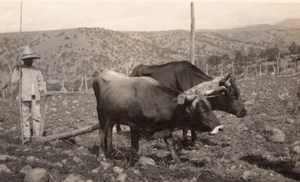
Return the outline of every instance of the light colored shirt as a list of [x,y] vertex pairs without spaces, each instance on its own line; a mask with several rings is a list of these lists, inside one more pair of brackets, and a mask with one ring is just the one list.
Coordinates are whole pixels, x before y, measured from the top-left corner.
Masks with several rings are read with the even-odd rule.
[[[40,70],[35,69],[37,68],[31,67],[22,66],[22,90],[21,97],[22,101],[28,101],[32,100],[32,95],[35,95],[35,99],[38,100],[40,100],[40,91],[42,91],[46,92],[46,83],[45,83],[42,75]],[[19,69],[15,69],[12,75],[11,83],[18,83],[19,81]]]
[[35,95],[35,91],[34,84],[35,83],[31,82],[31,95]]

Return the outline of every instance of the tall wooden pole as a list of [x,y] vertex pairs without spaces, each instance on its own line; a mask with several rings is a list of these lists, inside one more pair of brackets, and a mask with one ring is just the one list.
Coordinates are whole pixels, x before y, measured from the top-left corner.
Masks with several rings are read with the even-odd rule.
[[22,2],[21,0],[20,13],[20,23],[19,38],[19,46],[18,53],[18,57],[17,61],[20,61],[20,57],[21,45],[22,39],[21,41],[22,35]]
[[195,64],[195,48],[194,44],[195,38],[194,30],[195,26],[194,8],[194,5],[192,1],[191,3],[191,27],[190,42],[190,62],[193,64]]
[[86,72],[86,68],[85,71],[84,75],[85,85],[85,89],[87,92],[88,88],[87,77]]
[[[24,144],[24,140],[23,123],[23,117],[22,100],[22,68],[20,65],[19,70],[19,100],[20,116],[20,123],[21,127],[20,125],[21,131],[21,138],[22,144]],[[18,62],[20,59],[20,55],[21,41],[22,25],[22,1],[21,1],[20,18],[20,26],[19,41],[19,45],[18,58]]]

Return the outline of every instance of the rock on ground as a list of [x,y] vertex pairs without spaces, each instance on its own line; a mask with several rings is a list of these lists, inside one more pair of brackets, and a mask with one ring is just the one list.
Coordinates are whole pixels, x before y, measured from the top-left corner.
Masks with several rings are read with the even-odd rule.
[[300,161],[299,161],[297,162],[296,162],[294,167],[293,170],[294,172],[300,174]]
[[294,143],[293,146],[293,151],[299,155],[300,153],[300,141],[298,141]]
[[6,161],[8,159],[8,155],[0,155],[0,161]]
[[72,173],[68,175],[63,181],[64,182],[85,182],[84,178],[80,175],[78,174]]
[[117,173],[118,174],[122,173],[124,169],[116,166],[116,167],[113,168],[113,172]]
[[245,171],[244,170],[242,177],[242,179],[249,181],[247,180],[253,180],[253,177],[254,179],[257,175],[255,172],[251,171],[247,171],[249,170]]
[[7,173],[11,173],[11,171],[6,165],[2,164],[0,164],[0,173],[4,173],[3,172]]
[[286,137],[284,133],[280,130],[269,126],[266,126],[264,130],[265,132],[268,136],[267,136],[270,141],[278,143],[282,143],[284,142]]
[[126,180],[127,176],[128,175],[124,173],[120,173],[117,178],[116,180],[119,181],[124,182]]
[[31,170],[26,173],[24,180],[24,182],[48,182],[50,178],[50,176],[46,169],[40,168],[35,168]]
[[295,120],[291,118],[286,118],[286,122],[290,124],[296,123],[295,122]]
[[19,173],[24,174],[25,174],[33,169],[32,168],[32,167],[28,165],[25,166],[21,169]]
[[153,159],[142,156],[141,158],[140,156],[139,163],[144,166],[150,165],[155,166],[156,165],[154,160]]
[[100,165],[103,166],[104,171],[105,170],[113,165],[107,162],[101,161]]
[[17,158],[13,156],[5,155],[0,155],[0,161],[6,161],[7,159],[16,160],[17,160]]
[[26,161],[29,162],[33,162],[39,160],[33,156],[30,156],[26,158]]

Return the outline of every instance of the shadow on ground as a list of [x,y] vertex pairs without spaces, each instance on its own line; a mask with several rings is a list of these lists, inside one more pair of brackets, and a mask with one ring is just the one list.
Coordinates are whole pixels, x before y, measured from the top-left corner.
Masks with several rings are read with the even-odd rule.
[[290,160],[282,161],[270,161],[260,156],[249,155],[241,158],[241,160],[243,160],[253,165],[256,165],[261,168],[266,169],[272,170],[283,175],[284,176],[288,178],[300,181],[300,174],[293,171],[292,170],[294,166],[294,162]]

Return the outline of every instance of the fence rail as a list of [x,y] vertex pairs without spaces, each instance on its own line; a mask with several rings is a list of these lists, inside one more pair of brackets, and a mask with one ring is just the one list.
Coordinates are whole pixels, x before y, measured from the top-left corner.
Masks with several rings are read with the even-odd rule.
[[234,64],[224,66],[221,64],[218,65],[213,67],[206,64],[206,71],[209,75],[216,76],[222,75],[223,73],[230,72],[234,75],[235,75],[241,78],[254,78],[275,77],[285,77],[299,75],[300,73],[300,61],[295,61],[297,62],[261,62],[263,63],[242,66],[238,66]]

